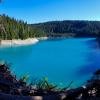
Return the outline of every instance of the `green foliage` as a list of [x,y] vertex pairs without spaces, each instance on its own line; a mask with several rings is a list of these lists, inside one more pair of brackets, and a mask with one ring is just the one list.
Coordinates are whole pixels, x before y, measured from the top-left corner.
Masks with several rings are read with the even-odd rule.
[[40,81],[38,84],[39,87],[38,88],[47,90],[51,90],[56,88],[57,86],[52,83],[51,83],[45,78],[44,78],[41,80]]
[[11,18],[5,15],[0,15],[0,40],[5,39],[5,40],[9,39],[7,40],[16,39],[22,39],[38,37],[48,36],[53,37],[100,37],[100,21],[57,21],[49,22],[38,24],[28,24],[25,22],[21,20],[17,20],[13,18]]
[[34,79],[31,84],[31,85],[36,86],[37,89],[40,90],[45,90],[49,91],[56,88],[57,86],[50,82],[49,82],[47,77],[40,79]]
[[29,79],[29,75],[24,75],[20,80],[23,82],[27,82]]
[[47,33],[48,36],[56,36],[54,37],[59,36],[70,37],[68,36],[75,37],[91,37],[100,36],[100,21],[70,21],[72,20],[68,21],[64,20],[66,21],[53,21],[44,23],[36,24],[34,26],[34,24],[31,26],[36,27],[42,29],[43,31]]
[[45,34],[42,30],[34,27],[35,28],[33,28],[25,22],[21,20],[17,20],[13,18],[11,18],[5,15],[0,15],[0,39],[8,40],[7,39],[9,40],[14,39],[25,39],[31,37],[29,38],[33,37],[31,38],[36,37],[44,36]]

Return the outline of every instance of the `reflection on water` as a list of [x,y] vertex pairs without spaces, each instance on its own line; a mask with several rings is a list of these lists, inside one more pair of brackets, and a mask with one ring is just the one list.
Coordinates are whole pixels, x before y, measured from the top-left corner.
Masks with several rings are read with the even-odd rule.
[[14,73],[19,77],[22,75],[27,74],[29,74],[31,78],[32,77],[40,77],[38,78],[44,77],[48,77],[50,81],[59,85],[59,86],[63,86],[70,83],[72,81],[74,81],[73,86],[72,84],[73,87],[79,85],[84,84],[85,80],[89,79],[91,75],[95,70],[100,68],[99,66],[100,66],[99,60],[100,58],[100,53],[99,49],[96,48],[97,43],[96,43],[95,39],[84,39],[80,38],[82,39],[70,39],[52,40],[42,41],[36,44],[37,45],[24,46],[16,47],[0,48],[0,60],[4,60],[13,64],[11,68]]

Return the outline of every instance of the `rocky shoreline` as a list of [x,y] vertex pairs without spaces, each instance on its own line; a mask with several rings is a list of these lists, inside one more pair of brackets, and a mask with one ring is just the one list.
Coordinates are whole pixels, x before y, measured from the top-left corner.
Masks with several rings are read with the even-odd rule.
[[35,44],[40,41],[36,38],[27,38],[29,39],[22,40],[18,39],[17,41],[17,39],[11,40],[1,40],[0,42],[0,46],[12,46],[25,45]]
[[20,39],[6,40],[0,40],[0,46],[3,46],[1,47],[6,46],[15,46],[28,45],[36,44],[37,43],[41,40],[47,40],[49,38],[47,37],[41,37],[37,38],[30,38],[22,40]]
[[18,80],[15,75],[12,74],[9,68],[6,64],[0,64],[0,100],[91,100],[89,99],[94,100],[100,100],[100,70],[96,71],[91,79],[87,81],[87,84],[85,86],[79,87],[75,89],[71,89],[69,90],[65,89],[61,89],[57,90],[56,87],[51,84],[49,84],[46,80],[44,81],[40,81],[37,86],[31,84],[29,85],[24,81],[25,79],[25,77],[21,79]]

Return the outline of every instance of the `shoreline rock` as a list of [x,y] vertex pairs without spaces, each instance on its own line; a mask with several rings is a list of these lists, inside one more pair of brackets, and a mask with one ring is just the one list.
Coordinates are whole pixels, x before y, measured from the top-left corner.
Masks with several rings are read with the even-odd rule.
[[46,40],[50,38],[48,37],[40,37],[36,39],[40,40]]
[[26,45],[35,44],[40,41],[36,38],[30,38],[23,40],[20,39],[16,40],[18,39],[8,40],[1,40],[0,42],[0,46],[17,46]]
[[[67,90],[68,89],[61,90],[63,89],[59,90],[56,91],[56,87],[55,89],[53,89],[49,87],[47,87],[48,85],[48,83],[44,81],[47,85],[45,89],[40,87],[41,88],[35,87],[37,88],[32,88],[34,87],[30,84],[29,86],[23,79],[23,78],[18,80],[15,75],[12,74],[9,68],[9,66],[8,66],[2,62],[0,65],[0,100],[91,100],[89,99],[94,100],[100,100],[100,69],[99,69],[94,73],[92,78],[91,79],[87,81],[86,85],[81,87],[76,87],[78,88]],[[92,98],[94,99],[91,99]]]

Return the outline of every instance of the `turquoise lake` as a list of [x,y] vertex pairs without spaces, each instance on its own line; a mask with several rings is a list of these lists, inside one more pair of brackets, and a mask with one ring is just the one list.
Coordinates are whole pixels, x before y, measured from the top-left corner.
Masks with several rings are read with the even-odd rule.
[[29,78],[35,77],[40,78],[44,77],[48,77],[49,81],[54,83],[61,87],[63,86],[67,86],[72,80],[73,82],[72,87],[74,87],[85,84],[87,79],[90,79],[94,71],[95,71],[100,68],[100,51],[96,41],[95,42],[95,38],[90,38],[82,39],[84,38],[79,38],[77,39],[56,39],[40,41],[40,42],[34,45],[23,46],[7,47],[0,47],[0,60],[7,61],[5,62],[11,63],[11,67],[10,67],[13,73],[17,75],[18,78],[24,75],[28,74],[31,77]]

